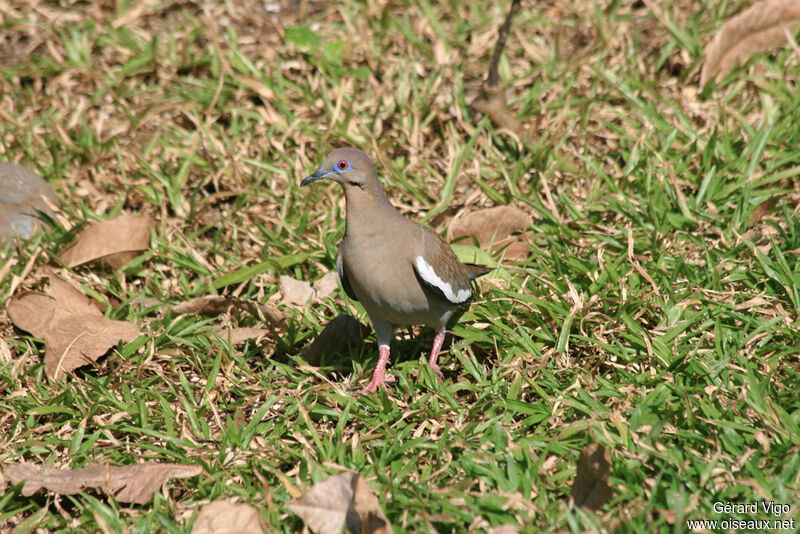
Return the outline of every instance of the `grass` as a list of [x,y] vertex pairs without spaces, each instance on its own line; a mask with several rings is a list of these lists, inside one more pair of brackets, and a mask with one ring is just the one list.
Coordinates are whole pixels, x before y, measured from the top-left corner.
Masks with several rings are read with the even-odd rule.
[[[499,69],[520,120],[534,130],[534,143],[524,151],[512,136],[470,116],[468,104],[477,94],[507,2],[290,3],[272,15],[258,2],[36,2],[5,4],[0,30],[2,159],[22,163],[45,177],[59,194],[71,226],[128,212],[152,215],[160,222],[147,255],[118,272],[79,267],[70,276],[105,306],[110,317],[135,321],[146,334],[61,383],[48,383],[43,371],[44,344],[12,326],[5,309],[13,292],[39,287],[43,268],[75,234],[61,225],[27,241],[5,243],[0,255],[0,322],[0,410],[0,464],[29,461],[76,468],[90,462],[133,463],[146,460],[203,465],[206,475],[173,482],[147,506],[127,506],[98,493],[24,496],[12,485],[0,499],[0,531],[188,532],[199,505],[226,495],[258,506],[270,531],[299,532],[303,523],[285,508],[292,485],[302,490],[346,467],[366,476],[397,532],[479,532],[508,523],[524,532],[597,530],[685,532],[687,519],[723,519],[712,503],[769,500],[790,505],[793,519],[800,504],[799,287],[800,126],[797,59],[790,48],[758,56],[713,90],[697,91],[703,45],[743,3],[668,2],[524,3]],[[531,254],[526,263],[506,266],[508,278],[483,282],[482,296],[448,336],[443,385],[424,366],[432,331],[401,332],[392,355],[398,381],[387,396],[357,397],[349,393],[367,379],[376,360],[374,339],[314,370],[296,355],[336,313],[365,314],[341,293],[303,310],[282,306],[289,325],[277,338],[233,348],[213,333],[219,325],[259,325],[247,314],[210,318],[175,316],[166,309],[189,298],[218,292],[261,301],[275,297],[281,273],[312,282],[333,269],[345,211],[341,192],[334,187],[298,188],[331,148],[355,144],[373,155],[389,196],[403,211],[442,230],[457,210],[513,203],[533,215]],[[596,514],[566,506],[580,449],[596,441],[611,452],[613,499]]]

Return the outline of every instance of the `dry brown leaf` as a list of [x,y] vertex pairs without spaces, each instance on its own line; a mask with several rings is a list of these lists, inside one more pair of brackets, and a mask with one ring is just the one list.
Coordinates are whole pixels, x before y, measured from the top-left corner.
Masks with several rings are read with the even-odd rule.
[[286,328],[285,319],[277,309],[268,304],[263,304],[252,301],[240,299],[233,297],[218,295],[206,295],[188,300],[173,307],[172,311],[177,314],[197,314],[212,317],[228,312],[232,309],[245,311],[256,317],[264,317],[271,326],[278,328]]
[[729,73],[746,55],[778,46],[787,43],[792,31],[800,24],[800,3],[796,0],[764,0],[751,6],[725,23],[706,47],[704,53],[704,63],[700,79],[700,87],[704,86],[713,76],[720,79]]
[[748,219],[748,228],[753,226],[759,222],[774,208],[780,198],[776,195],[759,204],[751,213]]
[[393,530],[382,510],[377,497],[367,484],[366,480],[357,473],[345,472],[331,477],[312,486],[303,496],[288,503],[287,507],[303,519],[307,526],[316,534],[339,534],[344,527],[350,532],[359,532],[377,534],[392,534]]
[[580,453],[577,465],[576,474],[571,491],[570,496],[575,505],[593,510],[599,510],[612,497],[612,491],[609,482],[611,463],[610,456],[603,446],[595,442],[586,446]]
[[117,270],[149,247],[151,230],[155,227],[155,222],[152,218],[145,216],[122,215],[113,219],[91,224],[81,232],[78,236],[60,255],[61,260],[71,268],[95,260],[100,260]]
[[314,295],[314,291],[309,282],[305,281],[297,280],[289,276],[281,275],[279,279],[279,287],[282,297],[282,303],[297,306],[303,306],[307,305]]
[[511,234],[523,231],[532,224],[533,219],[529,214],[513,206],[506,205],[484,209],[465,214],[457,214],[449,226],[447,233],[447,240],[451,241],[461,238],[475,236],[481,248],[486,249],[492,245],[492,251],[505,250],[505,259],[509,261],[520,261],[526,259],[529,253],[529,236],[525,234],[517,236]]
[[227,312],[236,306],[236,299],[222,295],[206,295],[194,298],[176,305],[171,308],[173,312],[179,315],[186,314],[196,314],[211,317],[217,316]]
[[263,520],[259,512],[254,506],[243,503],[236,503],[228,499],[222,499],[210,503],[202,507],[193,526],[191,534],[261,534],[265,532]]
[[313,287],[315,293],[314,298],[319,301],[323,300],[335,291],[338,287],[338,281],[337,283],[338,276],[336,272],[330,271],[318,280],[314,282]]
[[237,346],[242,344],[251,339],[255,339],[258,340],[269,335],[272,332],[268,329],[248,327],[238,327],[236,328],[223,328],[216,330],[217,335],[218,335],[233,346]]
[[152,500],[154,494],[169,478],[186,478],[199,475],[203,469],[199,466],[191,465],[147,463],[124,466],[111,466],[107,464],[92,464],[79,469],[62,469],[54,467],[37,465],[30,463],[22,463],[3,467],[5,475],[13,485],[24,481],[22,495],[29,496],[43,488],[58,494],[74,494],[89,488],[95,488],[113,496],[118,502],[144,504]]
[[77,368],[95,361],[120,341],[129,342],[139,336],[140,332],[133,322],[106,319],[89,298],[55,275],[51,275],[48,293],[27,292],[14,296],[8,306],[9,317],[17,327],[45,340],[46,348],[44,363],[46,375],[52,379],[59,379],[62,373],[68,373]]
[[305,361],[312,365],[319,365],[323,358],[330,354],[334,354],[340,351],[346,351],[355,346],[366,337],[367,331],[359,321],[353,317],[346,314],[340,314],[325,326],[323,330],[310,346],[303,351],[302,356]]

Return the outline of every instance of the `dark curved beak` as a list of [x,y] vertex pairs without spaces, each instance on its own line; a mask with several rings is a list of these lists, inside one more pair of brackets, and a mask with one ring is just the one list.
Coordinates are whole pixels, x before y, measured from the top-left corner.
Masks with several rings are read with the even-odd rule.
[[326,178],[330,171],[331,170],[326,170],[320,169],[311,175],[307,177],[301,182],[300,187],[305,186],[311,183],[321,179]]

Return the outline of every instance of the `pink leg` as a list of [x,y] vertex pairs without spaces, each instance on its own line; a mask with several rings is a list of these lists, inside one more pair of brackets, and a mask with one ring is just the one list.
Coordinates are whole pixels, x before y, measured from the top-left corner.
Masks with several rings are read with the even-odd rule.
[[392,382],[391,377],[386,377],[385,370],[390,358],[390,350],[388,345],[379,345],[379,359],[372,378],[368,386],[362,389],[360,393],[364,394],[376,392],[379,387],[385,389],[386,382]]
[[439,366],[437,362],[438,356],[444,340],[445,336],[445,330],[441,329],[437,334],[434,340],[429,360],[429,365],[431,366],[437,377],[440,381],[444,381],[444,377]]

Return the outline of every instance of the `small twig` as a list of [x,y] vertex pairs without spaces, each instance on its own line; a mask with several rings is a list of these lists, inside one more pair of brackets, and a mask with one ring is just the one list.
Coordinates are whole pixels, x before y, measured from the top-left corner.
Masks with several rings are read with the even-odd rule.
[[500,58],[505,47],[507,36],[510,30],[514,16],[516,15],[520,8],[521,0],[513,0],[507,16],[503,24],[500,28],[498,33],[498,37],[489,70],[486,85],[490,87],[495,87],[499,85],[499,76],[498,69]]
[[490,65],[486,81],[482,84],[480,96],[472,104],[472,108],[476,111],[489,117],[493,124],[500,129],[504,128],[513,132],[522,144],[526,144],[528,138],[523,127],[509,110],[503,89],[500,85],[499,68],[499,63],[513,19],[520,8],[521,0],[513,0],[508,14],[498,33],[498,38]]

